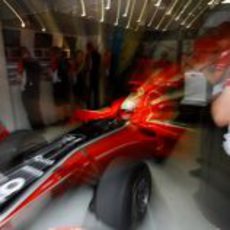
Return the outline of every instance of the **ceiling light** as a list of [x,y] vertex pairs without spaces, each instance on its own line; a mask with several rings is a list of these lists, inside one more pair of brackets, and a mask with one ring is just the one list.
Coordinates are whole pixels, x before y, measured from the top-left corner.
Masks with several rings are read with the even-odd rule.
[[160,6],[162,2],[162,0],[158,0],[154,5],[157,7],[161,7]]
[[101,0],[101,17],[100,22],[103,23],[105,18],[105,14],[104,10],[105,6],[105,2],[104,1],[106,0]]
[[173,18],[171,18],[167,23],[163,29],[163,31],[166,31],[169,27],[171,24],[173,20]]
[[[156,8],[148,24],[147,24],[148,27],[151,27],[153,23],[154,20],[157,14],[160,9],[160,8]],[[157,3],[155,4],[155,7]],[[159,1],[158,1],[159,2]],[[158,4],[159,4],[159,3]]]
[[224,4],[230,4],[230,0],[225,0],[220,3]]
[[17,17],[21,23],[21,27],[24,28],[26,27],[26,25],[23,19],[22,18],[13,6],[6,0],[2,0],[6,5],[15,15]]
[[212,1],[208,2],[208,5],[211,6],[213,4],[214,0],[210,0]]
[[119,20],[121,9],[121,0],[118,0],[117,5],[117,9],[116,20],[114,24],[116,26],[118,26],[119,22]]
[[203,10],[202,10],[195,16],[197,17],[193,17],[195,18],[185,27],[188,29],[194,24],[196,20],[198,20],[203,13],[207,10],[207,7],[204,7]]
[[22,28],[25,28],[26,26],[24,22],[22,22],[21,25]]
[[202,0],[189,12],[191,13],[188,13],[188,14],[180,24],[180,25],[184,26],[186,23],[190,18],[191,17],[195,15],[193,14],[197,11],[196,10],[200,8],[202,3],[203,3]]
[[84,17],[86,16],[86,9],[84,0],[80,0],[82,11],[82,12],[81,16]]
[[177,11],[175,8],[174,13],[168,21],[163,30],[166,31],[170,26],[175,19],[176,18],[177,18],[180,13],[181,13],[181,11],[177,12],[179,8],[180,11],[180,7],[178,7]]
[[156,27],[156,30],[160,29],[161,25],[163,24],[166,17],[167,17],[166,13],[160,20]]
[[170,25],[173,20],[177,15],[176,8],[174,11],[174,9],[176,6],[179,0],[175,0],[171,6],[169,6],[165,14],[161,19],[157,26],[156,27],[156,28],[158,31],[163,24],[166,18],[167,17],[173,13],[173,14],[164,28],[165,29],[167,29]]
[[136,2],[136,0],[133,0],[132,2],[130,15],[129,18],[126,28],[128,28],[126,29],[130,28],[133,16],[135,8]]
[[151,27],[152,24],[157,14],[158,10],[159,9],[156,9],[149,22],[147,26],[150,27]]
[[214,4],[215,2],[215,0],[212,0],[208,2],[209,7],[210,6]]
[[107,4],[105,8],[106,10],[110,10],[111,8],[111,0],[107,0]]
[[46,32],[46,28],[44,26],[41,30],[42,32]]
[[131,0],[127,0],[127,2],[124,14],[123,13],[123,17],[127,17],[128,15],[131,3]]
[[171,15],[173,10],[174,10],[175,7],[178,2],[178,0],[175,0],[171,6],[166,12],[166,15]]
[[148,1],[149,0],[145,0],[145,1],[142,8],[140,15],[137,21],[139,23],[141,23],[142,19],[143,19],[144,13],[146,9]]
[[189,0],[186,4],[178,15],[175,19],[175,21],[178,21],[186,10],[192,2],[192,0]]
[[216,4],[217,6],[220,2],[220,0],[212,0],[208,2],[208,4],[210,7],[211,8],[215,7]]

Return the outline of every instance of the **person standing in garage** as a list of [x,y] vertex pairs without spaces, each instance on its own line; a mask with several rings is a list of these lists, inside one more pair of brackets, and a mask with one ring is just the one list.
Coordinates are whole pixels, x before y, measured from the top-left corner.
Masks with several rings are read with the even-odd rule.
[[218,126],[225,126],[230,124],[230,111],[228,111],[230,99],[230,67],[230,42],[226,39],[224,39],[219,42],[220,45],[225,47],[229,46],[227,50],[226,48],[223,52],[222,51],[218,59],[215,67],[215,71],[211,74],[213,78],[214,81],[216,82],[214,88],[214,94],[218,96],[217,97],[213,102],[212,109],[212,113],[214,120]]
[[213,100],[211,108],[211,112],[213,119],[217,126],[222,127],[228,127],[228,131],[224,136],[223,147],[226,153],[230,156],[230,111],[229,107],[230,103],[230,43],[229,38],[220,39],[218,43],[220,48],[222,51],[217,59],[214,71],[205,74],[212,80],[214,84],[213,91],[214,100]]
[[72,75],[73,81],[73,87],[74,101],[76,104],[84,106],[86,95],[86,85],[85,66],[85,55],[83,51],[81,50],[77,50],[73,62],[73,69],[74,67],[73,73],[73,77]]
[[101,55],[91,42],[88,42],[86,46],[87,51],[86,58],[86,70],[88,75],[89,81],[89,87],[90,95],[88,101],[88,106],[92,109],[98,109],[100,105],[100,99],[99,101],[100,94],[99,96],[100,80],[101,58]]
[[[218,53],[210,53],[209,57],[205,56],[204,61],[197,65],[195,67],[201,69],[207,79],[212,85],[211,111],[212,118],[215,124],[219,127],[225,127],[230,125],[230,111],[229,107],[230,99],[230,40],[230,36],[224,32],[212,37],[213,42],[218,50]],[[230,154],[230,137],[229,139],[229,156]],[[202,56],[202,54],[197,54],[200,55]],[[218,27],[216,30],[218,31]]]
[[27,113],[28,118],[32,128],[34,129],[41,128],[43,125],[42,118],[40,110],[40,82],[42,70],[40,65],[37,60],[33,59],[30,52],[29,51],[26,47],[21,47],[20,50],[20,60],[18,66],[18,71],[20,78],[21,83],[22,99],[25,108]]
[[52,82],[53,87],[53,91],[54,101],[57,108],[58,116],[58,121],[64,121],[68,119],[69,113],[70,93],[69,64],[64,54],[60,48],[58,47],[52,47],[50,53],[50,74]]

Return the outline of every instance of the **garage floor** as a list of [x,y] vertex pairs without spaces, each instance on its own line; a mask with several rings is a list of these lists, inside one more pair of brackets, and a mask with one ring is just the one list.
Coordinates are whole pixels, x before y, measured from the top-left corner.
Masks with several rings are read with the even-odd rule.
[[[149,161],[153,180],[153,190],[151,202],[145,219],[142,225],[137,228],[139,230],[211,230],[220,229],[212,225],[210,220],[206,219],[204,213],[201,211],[199,203],[197,201],[197,194],[201,187],[203,182],[196,176],[196,170],[200,166],[197,161],[199,150],[199,135],[198,128],[187,132],[179,142],[174,150],[171,158],[163,165],[157,165]],[[86,210],[92,197],[93,190],[90,187],[86,186],[77,188],[67,193],[61,198],[51,202],[41,209],[40,214],[31,220],[30,225],[24,226],[23,230],[53,230],[58,227],[67,230],[67,229],[62,227],[68,227],[73,230],[80,226],[84,229],[89,230],[109,230],[110,228],[97,221],[94,215]],[[54,133],[63,131],[66,129],[53,129],[46,132],[47,137],[51,137]]]

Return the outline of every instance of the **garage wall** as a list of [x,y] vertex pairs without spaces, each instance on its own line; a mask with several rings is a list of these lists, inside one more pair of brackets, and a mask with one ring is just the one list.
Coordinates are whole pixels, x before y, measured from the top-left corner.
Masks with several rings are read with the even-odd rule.
[[0,67],[1,65],[0,72],[0,119],[1,121],[8,130],[10,131],[14,130],[15,125],[13,117],[13,110],[11,100],[10,92],[9,87],[9,83],[7,75],[6,66],[5,54],[4,47],[2,32],[2,24],[0,21]]

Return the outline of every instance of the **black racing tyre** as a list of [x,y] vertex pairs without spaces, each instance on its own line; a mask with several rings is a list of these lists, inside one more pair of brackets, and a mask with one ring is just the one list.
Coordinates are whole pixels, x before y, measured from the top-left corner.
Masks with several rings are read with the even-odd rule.
[[97,217],[106,224],[116,229],[123,230],[131,229],[140,223],[143,219],[146,213],[148,205],[150,200],[151,194],[151,177],[149,169],[147,165],[143,162],[139,163],[125,164],[117,165],[109,168],[102,177],[97,189],[95,201],[95,212]]

